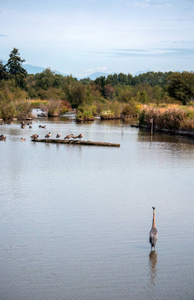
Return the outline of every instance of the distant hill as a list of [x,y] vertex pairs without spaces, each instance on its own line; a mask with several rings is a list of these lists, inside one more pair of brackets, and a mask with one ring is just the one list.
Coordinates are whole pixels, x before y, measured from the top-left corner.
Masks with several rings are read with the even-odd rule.
[[27,64],[23,65],[23,66],[26,70],[28,73],[29,74],[34,74],[43,72],[45,69],[46,68],[31,65]]
[[[45,69],[45,68],[37,66],[35,66],[28,64],[24,64],[23,66],[26,70],[28,74],[34,74],[43,72]],[[62,73],[56,70],[55,71],[51,70],[57,74],[64,75],[62,76],[67,76],[67,74]]]

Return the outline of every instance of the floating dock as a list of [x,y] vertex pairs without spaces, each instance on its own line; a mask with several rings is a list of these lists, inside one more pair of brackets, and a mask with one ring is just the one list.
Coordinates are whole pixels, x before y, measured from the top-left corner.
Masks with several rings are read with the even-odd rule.
[[81,145],[92,146],[97,146],[114,147],[120,147],[120,144],[115,143],[103,142],[84,141],[82,140],[71,140],[53,139],[36,139],[31,141],[45,143],[63,144]]

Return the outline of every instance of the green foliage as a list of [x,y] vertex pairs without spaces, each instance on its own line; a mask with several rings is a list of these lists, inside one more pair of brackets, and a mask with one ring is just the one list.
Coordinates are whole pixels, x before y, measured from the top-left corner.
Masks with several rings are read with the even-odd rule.
[[[72,106],[73,107],[77,107],[86,99],[82,99],[85,97],[85,86],[78,82],[77,79],[76,79],[71,76],[67,76],[64,80],[62,88],[62,92],[63,90],[65,97],[64,95],[63,99],[69,102]],[[79,96],[79,89],[81,93]],[[83,89],[81,88],[83,87]],[[81,90],[82,89],[82,92]]]
[[45,89],[40,89],[37,93],[37,95],[40,99],[45,100],[43,99],[47,100],[51,99],[60,100],[61,98],[61,90],[53,87],[49,87],[48,89],[44,90]]
[[77,107],[85,102],[86,98],[86,90],[85,86],[79,83],[75,84],[72,88],[72,102],[71,102],[73,107]]
[[185,105],[194,98],[194,73],[190,72],[185,72],[181,73],[175,72],[177,73],[172,73],[169,77],[169,83],[167,88],[170,96],[178,100],[179,100]]
[[103,118],[120,118],[122,110],[123,110],[123,104],[117,101],[109,101],[105,103],[100,113],[100,117]]
[[26,61],[23,59],[21,59],[18,49],[14,48],[13,49],[10,54],[9,57],[7,64],[5,65],[6,69],[9,74],[10,77],[15,79],[16,85],[22,88],[26,87],[25,86],[25,79],[27,75],[27,71],[22,67],[22,63]]
[[61,110],[61,114],[65,114],[67,112],[72,110],[72,108],[69,102],[63,100],[62,102],[61,100],[62,109]]
[[124,117],[129,116],[136,116],[137,114],[135,108],[136,104],[135,106],[135,102],[131,102],[133,103],[127,104],[125,105],[122,111],[122,114]]
[[62,75],[56,74],[49,68],[47,68],[43,72],[35,74],[35,87],[37,90],[41,89],[46,90],[49,88],[58,88],[62,85],[63,77]]
[[103,94],[104,87],[106,83],[106,77],[105,76],[101,76],[97,78],[96,78],[94,82],[95,82],[95,83],[98,87],[98,88]]
[[91,87],[89,84],[86,88],[86,92],[85,103],[89,105],[91,105],[93,102],[92,92]]
[[158,72],[149,72],[141,74],[133,77],[132,83],[133,85],[142,84],[148,84],[153,87],[157,85],[164,87],[168,84],[169,80],[169,75],[173,72],[164,72],[166,73]]
[[80,82],[85,85],[88,85],[93,81],[89,78],[83,78],[85,79],[80,79]]
[[3,119],[8,119],[6,120],[13,119],[17,114],[16,109],[14,101],[10,100],[12,99],[7,100],[3,99],[2,101],[1,99],[0,106],[0,117]]
[[0,64],[0,80],[8,79],[8,74],[6,70],[6,68],[1,59]]
[[149,102],[148,96],[146,92],[147,91],[140,91],[142,92],[138,92],[137,95],[137,99],[140,103],[145,104]]
[[132,100],[133,96],[133,95],[132,91],[128,89],[129,90],[122,90],[119,95],[118,98],[119,101],[122,102],[128,103]]
[[96,110],[96,106],[94,105],[82,105],[78,107],[77,112],[77,120],[87,121],[88,120],[94,120],[94,115],[95,117],[97,113]]
[[27,93],[23,90],[19,88],[18,87],[13,89],[12,82],[13,81],[7,81],[0,84],[0,117],[4,119],[12,119],[16,117],[19,119],[30,115],[31,107],[30,103],[26,100],[27,96]]
[[106,80],[105,84],[111,84],[113,87],[119,84],[122,85],[132,85],[133,80],[132,80],[133,78],[131,74],[125,75],[127,74],[120,73],[117,75],[116,73],[112,75],[108,75]]
[[32,100],[30,101],[31,105],[31,108],[40,108],[44,106],[47,102],[46,100],[42,100],[38,99],[36,100]]
[[29,101],[25,100],[20,100],[22,101],[16,101],[15,103],[16,115],[18,119],[26,119],[26,117],[31,117],[31,103]]
[[48,101],[43,105],[42,105],[41,109],[47,113],[48,117],[55,117],[60,115],[62,110],[62,104],[60,100],[55,100],[51,99]]

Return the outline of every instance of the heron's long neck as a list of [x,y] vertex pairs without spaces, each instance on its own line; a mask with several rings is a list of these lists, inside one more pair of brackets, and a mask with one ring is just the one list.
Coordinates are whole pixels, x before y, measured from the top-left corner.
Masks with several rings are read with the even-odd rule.
[[155,215],[155,210],[153,210],[153,219],[152,228],[156,228]]

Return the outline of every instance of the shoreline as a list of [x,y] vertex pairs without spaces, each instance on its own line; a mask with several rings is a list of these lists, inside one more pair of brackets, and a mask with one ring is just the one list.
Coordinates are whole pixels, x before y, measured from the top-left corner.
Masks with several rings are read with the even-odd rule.
[[[194,131],[192,132],[188,131],[178,130],[164,129],[166,128],[160,129],[156,127],[154,127],[153,130],[155,132],[164,133],[172,135],[176,135],[192,138],[194,138]],[[148,131],[148,130],[150,131],[151,130],[150,126],[142,125],[130,125],[131,127],[136,128],[144,129]]]

